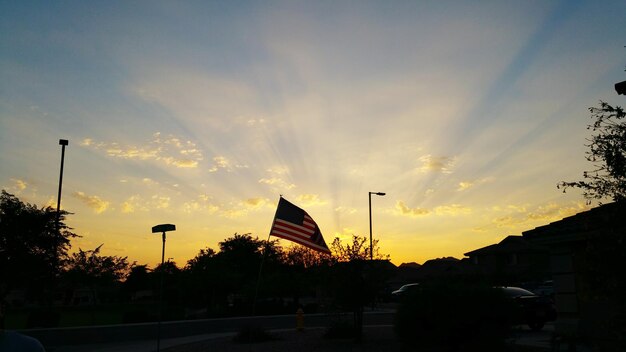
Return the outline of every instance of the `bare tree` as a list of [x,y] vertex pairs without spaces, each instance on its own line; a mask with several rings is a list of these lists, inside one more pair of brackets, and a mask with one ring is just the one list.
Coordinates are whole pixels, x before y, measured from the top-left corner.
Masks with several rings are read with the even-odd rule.
[[584,197],[590,202],[595,199],[600,200],[609,198],[615,201],[624,201],[626,197],[626,130],[625,111],[621,107],[610,105],[604,101],[600,101],[600,107],[590,107],[591,116],[595,121],[586,128],[594,132],[587,145],[589,149],[586,153],[586,159],[594,164],[594,168],[583,173],[584,180],[569,182],[561,182],[556,186],[565,192],[569,187],[582,188]]

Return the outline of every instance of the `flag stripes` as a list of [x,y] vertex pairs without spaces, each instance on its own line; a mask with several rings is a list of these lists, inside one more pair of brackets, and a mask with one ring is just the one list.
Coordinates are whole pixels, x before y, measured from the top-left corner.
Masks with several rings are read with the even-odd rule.
[[269,236],[274,236],[289,240],[321,252],[330,253],[328,248],[315,221],[303,210],[292,204],[281,197],[272,229]]

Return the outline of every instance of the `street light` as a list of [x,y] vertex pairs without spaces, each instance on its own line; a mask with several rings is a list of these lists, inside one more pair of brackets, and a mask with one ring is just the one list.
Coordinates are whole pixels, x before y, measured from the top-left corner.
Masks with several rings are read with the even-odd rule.
[[626,81],[623,81],[615,84],[615,89],[618,95],[626,95]]
[[60,139],[58,144],[62,146],[62,147],[60,170],[59,186],[58,188],[57,209],[56,228],[57,232],[59,230],[60,212],[61,197],[62,189],[63,172],[64,164],[64,160],[65,148],[69,143],[69,141],[65,139]]
[[[59,224],[60,222],[60,207],[61,201],[62,185],[64,164],[64,160],[65,148],[69,143],[69,141],[65,139],[60,139],[58,144],[62,146],[59,183],[57,203],[56,216],[55,227],[57,234],[60,234]],[[58,250],[58,238],[56,235],[54,241],[55,250],[55,254],[56,254]],[[55,256],[54,263],[54,270],[56,271],[58,268],[58,259],[56,255]]]
[[162,314],[163,286],[164,274],[164,261],[166,237],[166,232],[171,231],[177,230],[174,224],[160,224],[152,227],[152,233],[162,233],[162,243],[163,241],[162,250],[161,272],[160,285],[160,292],[159,305],[158,320],[157,343],[157,352],[160,351],[160,337]]
[[383,192],[368,192],[369,196],[369,220],[370,240],[370,260],[373,260],[373,255],[372,234],[372,223],[371,196],[372,194],[380,196],[384,196],[387,194]]

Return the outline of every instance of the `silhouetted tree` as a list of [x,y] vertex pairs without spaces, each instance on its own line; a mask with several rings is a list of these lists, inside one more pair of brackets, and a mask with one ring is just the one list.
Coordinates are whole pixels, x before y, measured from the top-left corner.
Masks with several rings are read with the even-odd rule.
[[301,245],[294,245],[286,250],[284,260],[286,265],[297,267],[308,268],[333,264],[336,260],[331,255],[320,252]]
[[184,293],[188,303],[195,308],[206,308],[208,314],[225,314],[226,307],[230,307],[237,312],[251,312],[245,307],[251,303],[256,285],[261,262],[265,256],[265,273],[272,272],[283,263],[283,253],[277,241],[264,241],[253,237],[249,234],[236,234],[219,243],[219,253],[210,248],[201,249],[197,255],[188,261],[184,269]]
[[50,207],[39,207],[20,201],[17,197],[2,190],[0,197],[0,278],[0,300],[10,290],[16,288],[25,288],[32,299],[43,299],[51,296],[46,293],[52,286],[64,262],[67,258],[67,251],[70,247],[70,239],[77,236],[64,222],[66,215],[71,214],[65,210],[60,212],[58,228],[56,222],[58,212]]
[[153,282],[151,272],[147,265],[138,265],[135,263],[133,263],[130,268],[125,280],[123,286],[124,291],[130,296],[131,296],[138,291],[148,290],[152,290],[156,286]]
[[185,293],[189,304],[195,308],[206,308],[208,312],[219,310],[218,296],[220,296],[221,290],[221,285],[218,281],[219,274],[222,269],[219,265],[216,256],[216,252],[210,248],[200,250],[196,256],[188,261],[184,269],[185,273]]
[[594,164],[594,169],[583,173],[584,180],[571,182],[561,182],[557,185],[565,192],[569,187],[582,188],[584,197],[588,200],[610,198],[615,201],[624,201],[626,197],[626,121],[622,120],[626,117],[625,111],[620,106],[612,106],[600,100],[600,107],[590,107],[591,117],[596,120],[587,127],[595,134],[589,140],[589,149],[586,153],[586,159]]
[[130,266],[126,257],[110,256],[104,256],[99,253],[103,245],[99,245],[96,249],[84,251],[80,248],[78,252],[72,254],[65,264],[65,270],[62,276],[63,280],[72,290],[81,289],[88,289],[91,293],[91,302],[93,306],[104,300],[112,300],[117,294],[118,288],[128,273]]
[[205,272],[211,269],[214,265],[214,259],[216,254],[214,250],[208,247],[205,249],[201,249],[197,255],[193,258],[188,261],[185,268],[187,271],[200,273]]
[[169,320],[180,319],[184,317],[180,307],[183,303],[184,293],[183,282],[184,272],[178,267],[174,261],[167,261],[159,265],[158,264],[151,274],[160,285],[160,280],[163,280],[163,300],[164,304],[163,309],[163,319]]
[[250,234],[234,234],[234,236],[219,243],[220,250],[217,256],[221,270],[218,280],[228,292],[237,292],[241,290],[243,286],[251,282],[255,282],[255,280],[262,257],[261,246],[260,240],[251,237]]
[[388,266],[389,255],[380,254],[378,246],[378,239],[371,242],[375,260],[370,260],[369,238],[353,235],[350,242],[344,245],[338,237],[332,242],[331,247],[334,257],[338,262],[332,267],[330,284],[334,292],[335,303],[342,309],[348,309],[353,311],[355,335],[357,340],[361,340],[363,321],[363,307],[368,304],[373,304],[384,285],[391,275]]
[[[350,243],[344,245],[338,237],[334,239],[331,245],[331,251],[338,262],[345,262],[355,260],[366,260],[370,259],[370,251],[368,238],[355,235],[353,235]],[[373,256],[374,259],[389,260],[389,255],[381,254],[379,251],[378,240],[372,240],[372,246],[374,255]]]
[[152,272],[157,274],[163,272],[167,276],[175,276],[179,275],[182,271],[181,269],[177,267],[176,263],[173,261],[168,260],[161,264],[160,262]]
[[104,285],[108,285],[114,283],[118,283],[124,280],[129,273],[130,265],[127,260],[127,257],[110,256],[106,256],[99,254],[103,244],[92,250],[83,251],[80,247],[78,252],[71,255],[65,266],[66,269],[65,276],[75,282],[80,283],[94,283]]

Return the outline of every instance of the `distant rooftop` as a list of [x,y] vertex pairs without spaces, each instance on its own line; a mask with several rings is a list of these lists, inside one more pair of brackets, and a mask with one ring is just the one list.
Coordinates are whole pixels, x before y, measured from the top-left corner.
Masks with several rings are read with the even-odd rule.
[[614,202],[597,207],[551,223],[522,233],[523,238],[531,241],[535,243],[546,242],[576,240],[593,236],[603,230],[614,228],[622,228],[626,227],[626,204]]

